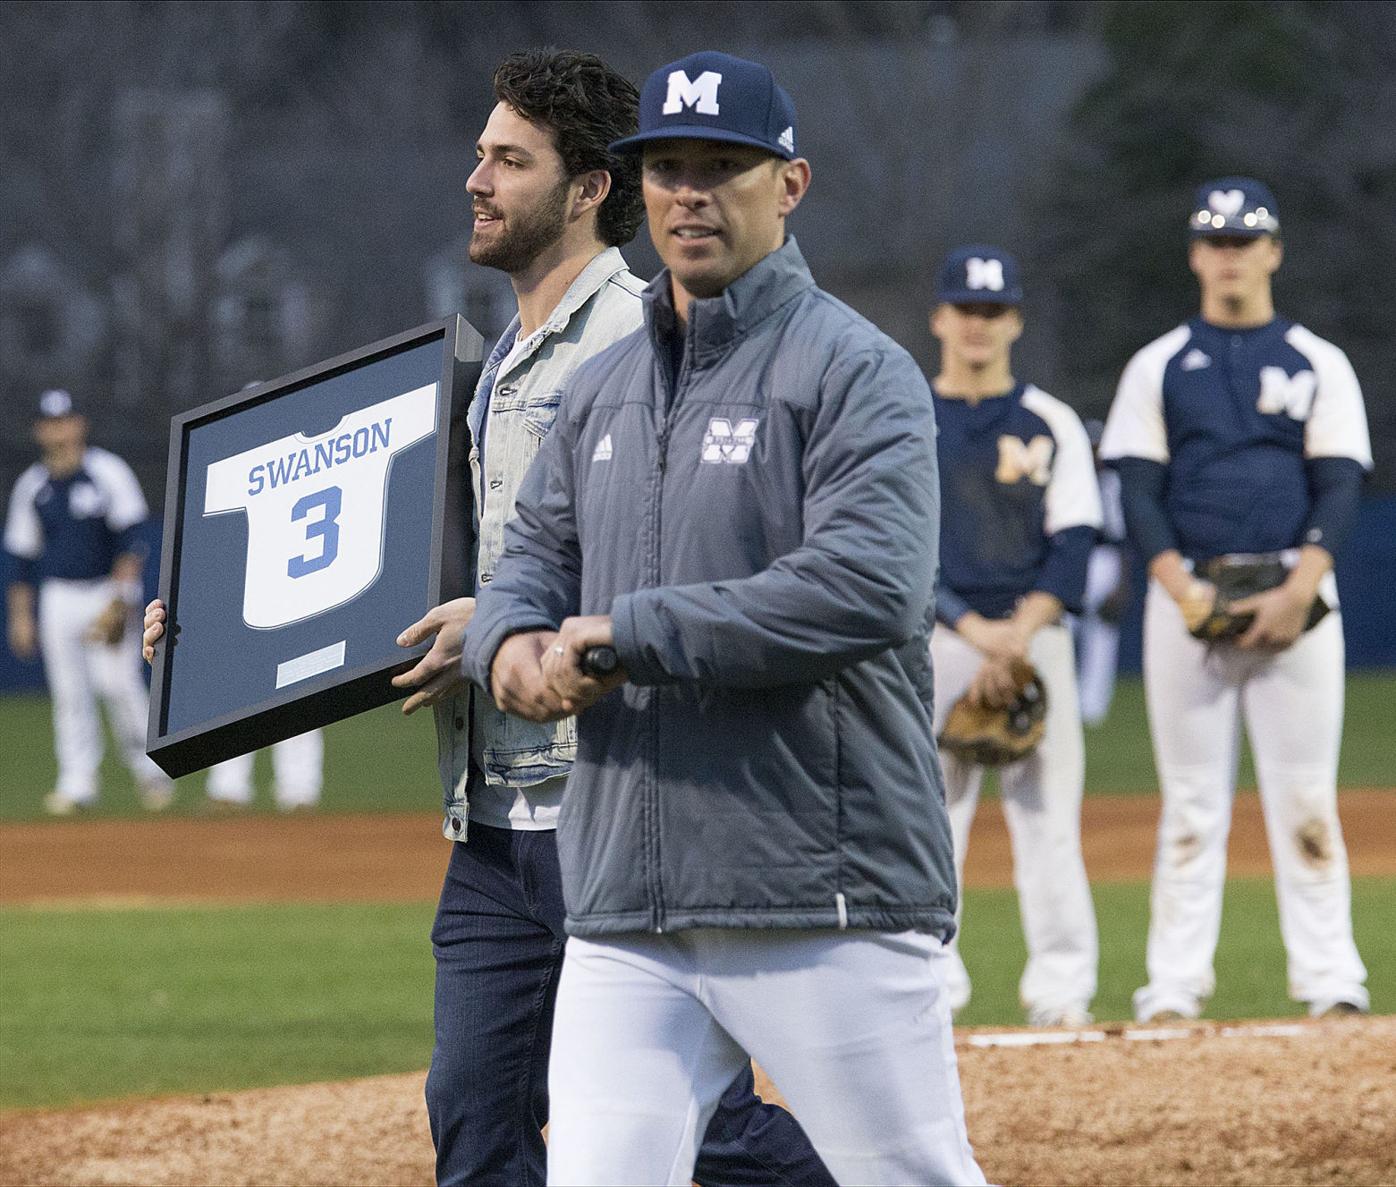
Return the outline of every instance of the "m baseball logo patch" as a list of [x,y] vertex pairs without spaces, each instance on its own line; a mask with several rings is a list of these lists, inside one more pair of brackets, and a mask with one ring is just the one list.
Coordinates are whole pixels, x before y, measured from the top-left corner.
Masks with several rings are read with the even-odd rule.
[[71,487],[69,493],[69,513],[75,519],[96,518],[106,513],[106,500],[101,492],[89,482],[78,482]]
[[1208,205],[1212,211],[1226,217],[1232,217],[1239,213],[1244,205],[1245,197],[1244,192],[1238,189],[1232,189],[1227,191],[1213,190],[1208,197]]
[[1316,392],[1316,374],[1310,370],[1301,370],[1291,377],[1281,366],[1265,366],[1259,371],[1260,391],[1257,403],[1257,410],[1264,414],[1286,414],[1296,420],[1307,420]]
[[1025,478],[1039,486],[1046,486],[1050,480],[1054,445],[1052,438],[1039,434],[1026,442],[1016,436],[1004,435],[998,438],[999,459],[994,478],[1001,484],[1014,484]]
[[703,439],[700,462],[708,464],[746,464],[754,445],[759,418],[744,418],[734,423],[726,418],[712,418]]
[[998,292],[1004,289],[1003,262],[996,258],[985,259],[977,257],[972,257],[966,260],[966,284],[969,289],[980,289]]
[[668,115],[680,114],[684,107],[691,107],[698,113],[708,115],[719,115],[718,90],[723,76],[718,72],[707,71],[691,82],[684,71],[678,70],[669,73],[666,99],[661,114]]

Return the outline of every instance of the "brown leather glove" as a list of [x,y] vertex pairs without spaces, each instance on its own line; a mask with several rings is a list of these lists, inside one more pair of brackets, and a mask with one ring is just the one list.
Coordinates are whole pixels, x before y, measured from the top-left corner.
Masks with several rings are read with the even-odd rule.
[[1018,691],[1013,701],[1004,708],[991,708],[962,697],[953,706],[938,740],[943,749],[979,765],[996,766],[1017,761],[1032,753],[1044,736],[1047,701],[1045,687],[1034,667],[1025,661],[1013,660],[1012,673]]
[[131,617],[131,609],[124,600],[115,597],[90,624],[85,636],[91,641],[111,645],[119,644],[125,636]]

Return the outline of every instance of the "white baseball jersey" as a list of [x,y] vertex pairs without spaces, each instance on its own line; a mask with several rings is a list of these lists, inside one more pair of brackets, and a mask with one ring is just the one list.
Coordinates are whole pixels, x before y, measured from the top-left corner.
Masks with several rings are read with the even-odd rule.
[[384,511],[391,461],[396,454],[433,433],[436,424],[437,384],[433,383],[352,413],[319,437],[293,434],[211,464],[207,471],[204,516],[240,511],[247,514],[248,534],[243,619],[249,627],[267,629],[288,625],[347,602],[371,587],[381,570]]

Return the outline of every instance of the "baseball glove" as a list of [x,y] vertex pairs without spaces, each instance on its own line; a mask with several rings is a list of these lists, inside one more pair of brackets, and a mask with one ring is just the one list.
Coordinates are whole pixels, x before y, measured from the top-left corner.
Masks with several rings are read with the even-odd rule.
[[120,643],[125,636],[130,617],[130,609],[124,600],[118,598],[112,600],[91,623],[87,631],[87,636],[90,640],[112,646]]
[[1046,690],[1035,668],[1026,661],[1013,661],[1011,672],[1018,691],[1015,699],[1006,708],[992,708],[969,701],[968,696],[961,697],[952,708],[938,740],[942,748],[968,761],[987,766],[997,766],[1017,761],[1032,753],[1044,736],[1047,702]]
[[[1252,612],[1238,612],[1231,608],[1235,602],[1278,586],[1286,580],[1289,570],[1278,555],[1233,554],[1214,558],[1199,566],[1197,574],[1216,588],[1216,597],[1209,615],[1191,628],[1191,635],[1206,642],[1224,642],[1233,640],[1246,632],[1255,620]],[[1330,608],[1321,596],[1313,602],[1304,630],[1309,630],[1327,614]]]

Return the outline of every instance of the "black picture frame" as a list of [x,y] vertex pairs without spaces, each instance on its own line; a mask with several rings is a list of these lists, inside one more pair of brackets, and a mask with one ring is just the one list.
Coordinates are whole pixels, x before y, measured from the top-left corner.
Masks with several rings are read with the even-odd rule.
[[[437,604],[467,594],[469,558],[473,549],[466,413],[483,360],[483,337],[463,318],[454,314],[190,410],[172,418],[159,587],[167,612],[166,635],[157,646],[152,668],[146,753],[175,778],[400,698],[389,679],[416,662],[428,647],[397,648],[395,634]],[[340,558],[341,486],[326,488],[292,505],[290,528],[281,513],[320,466],[338,466],[354,508],[371,510],[377,497],[377,572],[357,590],[330,572]],[[279,588],[305,603],[293,566],[324,571],[313,584],[322,602],[345,593],[340,602],[284,622],[272,621],[296,612],[271,593]],[[281,535],[303,530],[308,544],[280,568],[280,553],[253,545],[269,534],[254,530],[253,496],[260,498],[270,480],[273,491],[254,513]],[[394,396],[393,410],[411,413],[404,447],[391,448],[392,418],[334,436],[347,417],[377,415]],[[375,516],[360,514],[352,538],[353,571],[362,582]],[[234,493],[244,504],[209,507],[234,473],[256,483]],[[425,389],[437,385],[429,433]],[[336,640],[318,651],[306,647],[317,637]],[[253,580],[248,574],[267,557],[259,572],[272,581]],[[266,622],[248,620],[253,600]]]

